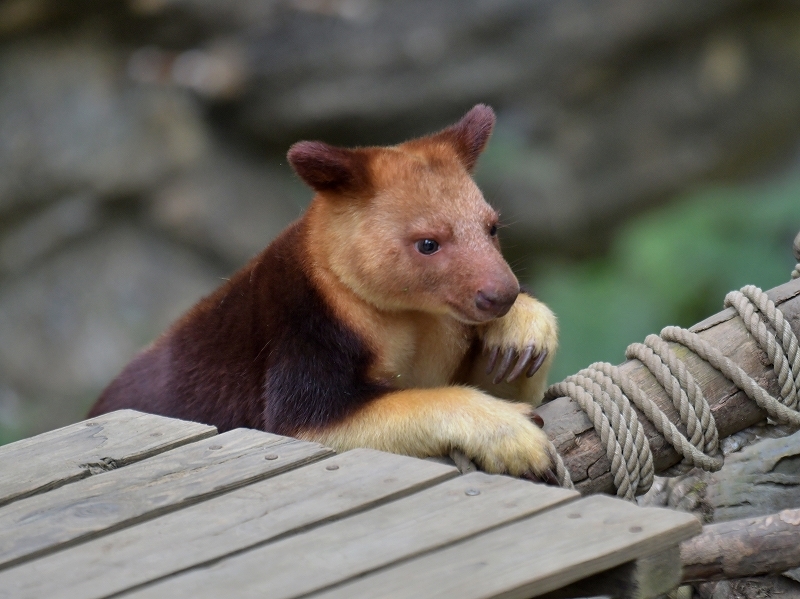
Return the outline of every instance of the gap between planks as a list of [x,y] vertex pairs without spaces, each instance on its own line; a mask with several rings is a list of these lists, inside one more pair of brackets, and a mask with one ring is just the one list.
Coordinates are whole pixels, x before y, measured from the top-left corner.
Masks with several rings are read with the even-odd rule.
[[446,546],[456,541],[517,520],[579,497],[577,493],[501,476],[473,473],[447,481],[409,496],[351,516],[202,568],[193,569],[123,596],[140,599],[171,596],[216,597],[227,594],[235,587],[237,598],[268,596],[272,599],[297,597],[430,550]]
[[541,516],[534,516],[458,543],[439,551],[426,554],[362,577],[340,583],[328,589],[304,595],[316,599],[365,599],[377,596],[390,596],[394,599],[414,599],[434,595],[442,598],[475,599],[524,599],[543,594],[628,562],[668,551],[701,530],[701,523],[693,515],[657,508],[641,508],[618,499],[602,496],[592,496],[554,509]]
[[[332,450],[323,446],[249,429],[238,429],[171,450],[127,467],[84,479],[52,491],[15,502],[0,509],[0,570],[11,566],[184,507],[333,454]],[[274,459],[264,459],[269,456],[278,456]]]
[[357,449],[260,481],[218,497],[82,544],[76,547],[0,572],[0,596],[21,599],[98,599],[201,565],[208,565],[215,561],[354,514],[416,492],[459,475],[457,469],[408,457],[365,449]]
[[0,447],[0,507],[21,499],[49,491],[99,473],[131,464],[186,444],[216,435],[216,427],[128,410],[121,410],[5,445]]

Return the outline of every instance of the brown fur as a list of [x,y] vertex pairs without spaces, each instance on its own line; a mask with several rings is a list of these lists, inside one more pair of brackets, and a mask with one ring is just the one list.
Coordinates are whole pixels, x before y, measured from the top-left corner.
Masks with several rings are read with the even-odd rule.
[[[495,118],[490,108],[477,105],[458,123],[434,135],[391,147],[347,149],[316,142],[299,142],[287,154],[298,175],[317,192],[308,212],[213,294],[204,299],[139,356],[105,389],[90,415],[125,407],[211,423],[222,429],[247,426],[327,443],[340,451],[361,445],[418,456],[442,455],[459,448],[489,472],[544,473],[550,466],[544,434],[530,420],[532,406],[541,401],[546,373],[556,348],[557,329],[552,313],[532,296],[520,294],[517,280],[502,257],[496,235],[497,213],[487,204],[469,174],[489,138]],[[513,349],[518,356],[531,345],[548,356],[535,376],[494,384],[486,371],[486,352],[492,348]],[[426,256],[419,248],[420,240],[436,240],[439,250]],[[511,404],[498,397],[528,402]]]

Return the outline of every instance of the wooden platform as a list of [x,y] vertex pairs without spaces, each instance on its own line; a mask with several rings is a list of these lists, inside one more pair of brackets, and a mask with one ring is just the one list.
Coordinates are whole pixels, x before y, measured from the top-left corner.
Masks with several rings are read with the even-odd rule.
[[461,476],[453,466],[368,450],[355,450],[339,455],[322,446],[244,428],[218,435],[213,427],[122,410],[0,448],[0,598],[96,598],[112,596],[166,598],[399,598],[450,597],[459,599],[509,597],[598,595],[652,597],[676,585],[680,578],[677,544],[701,531],[699,522],[690,515],[658,509],[643,509],[608,496],[579,497],[576,493],[480,472]]

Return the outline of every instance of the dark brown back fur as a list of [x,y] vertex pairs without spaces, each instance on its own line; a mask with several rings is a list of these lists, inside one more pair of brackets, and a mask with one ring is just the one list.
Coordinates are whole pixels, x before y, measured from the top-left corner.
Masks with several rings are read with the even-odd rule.
[[89,417],[117,409],[128,408],[216,425],[220,431],[244,426],[286,435],[339,422],[363,403],[387,390],[378,384],[369,382],[366,374],[373,357],[355,333],[336,320],[311,285],[303,264],[304,224],[299,220],[213,294],[209,295],[147,349],[137,356],[103,393],[91,411]]

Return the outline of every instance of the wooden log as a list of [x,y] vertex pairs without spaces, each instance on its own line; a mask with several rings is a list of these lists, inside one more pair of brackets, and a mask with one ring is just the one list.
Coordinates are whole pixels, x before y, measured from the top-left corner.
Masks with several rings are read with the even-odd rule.
[[[615,492],[610,466],[598,434],[594,430],[590,421],[573,399],[560,397],[537,409],[544,421],[544,429],[561,455],[576,487],[582,494]],[[731,382],[688,349],[676,344],[669,344],[698,382],[710,405],[721,439],[764,419],[765,413]],[[741,320],[732,308],[728,308],[690,328],[736,363],[772,395],[777,395],[778,389],[776,377],[764,353],[746,330]],[[640,362],[633,360],[620,365],[622,372],[631,377],[648,396],[666,413],[672,422],[679,423],[678,414],[667,395],[655,379]],[[800,336],[800,278],[768,291],[768,295],[783,313],[796,335]],[[681,458],[662,436],[637,410],[653,453],[655,467],[657,474],[679,462]]]
[[749,577],[782,572],[800,566],[800,509],[787,509],[775,514],[761,517],[736,520],[703,526],[703,534],[681,543],[681,560],[683,564],[683,582],[690,582]]
[[694,588],[695,595],[701,599],[754,599],[777,598],[783,597],[789,599],[800,596],[798,583],[782,575],[769,575],[764,576],[695,583],[691,585],[685,585],[680,588]]

